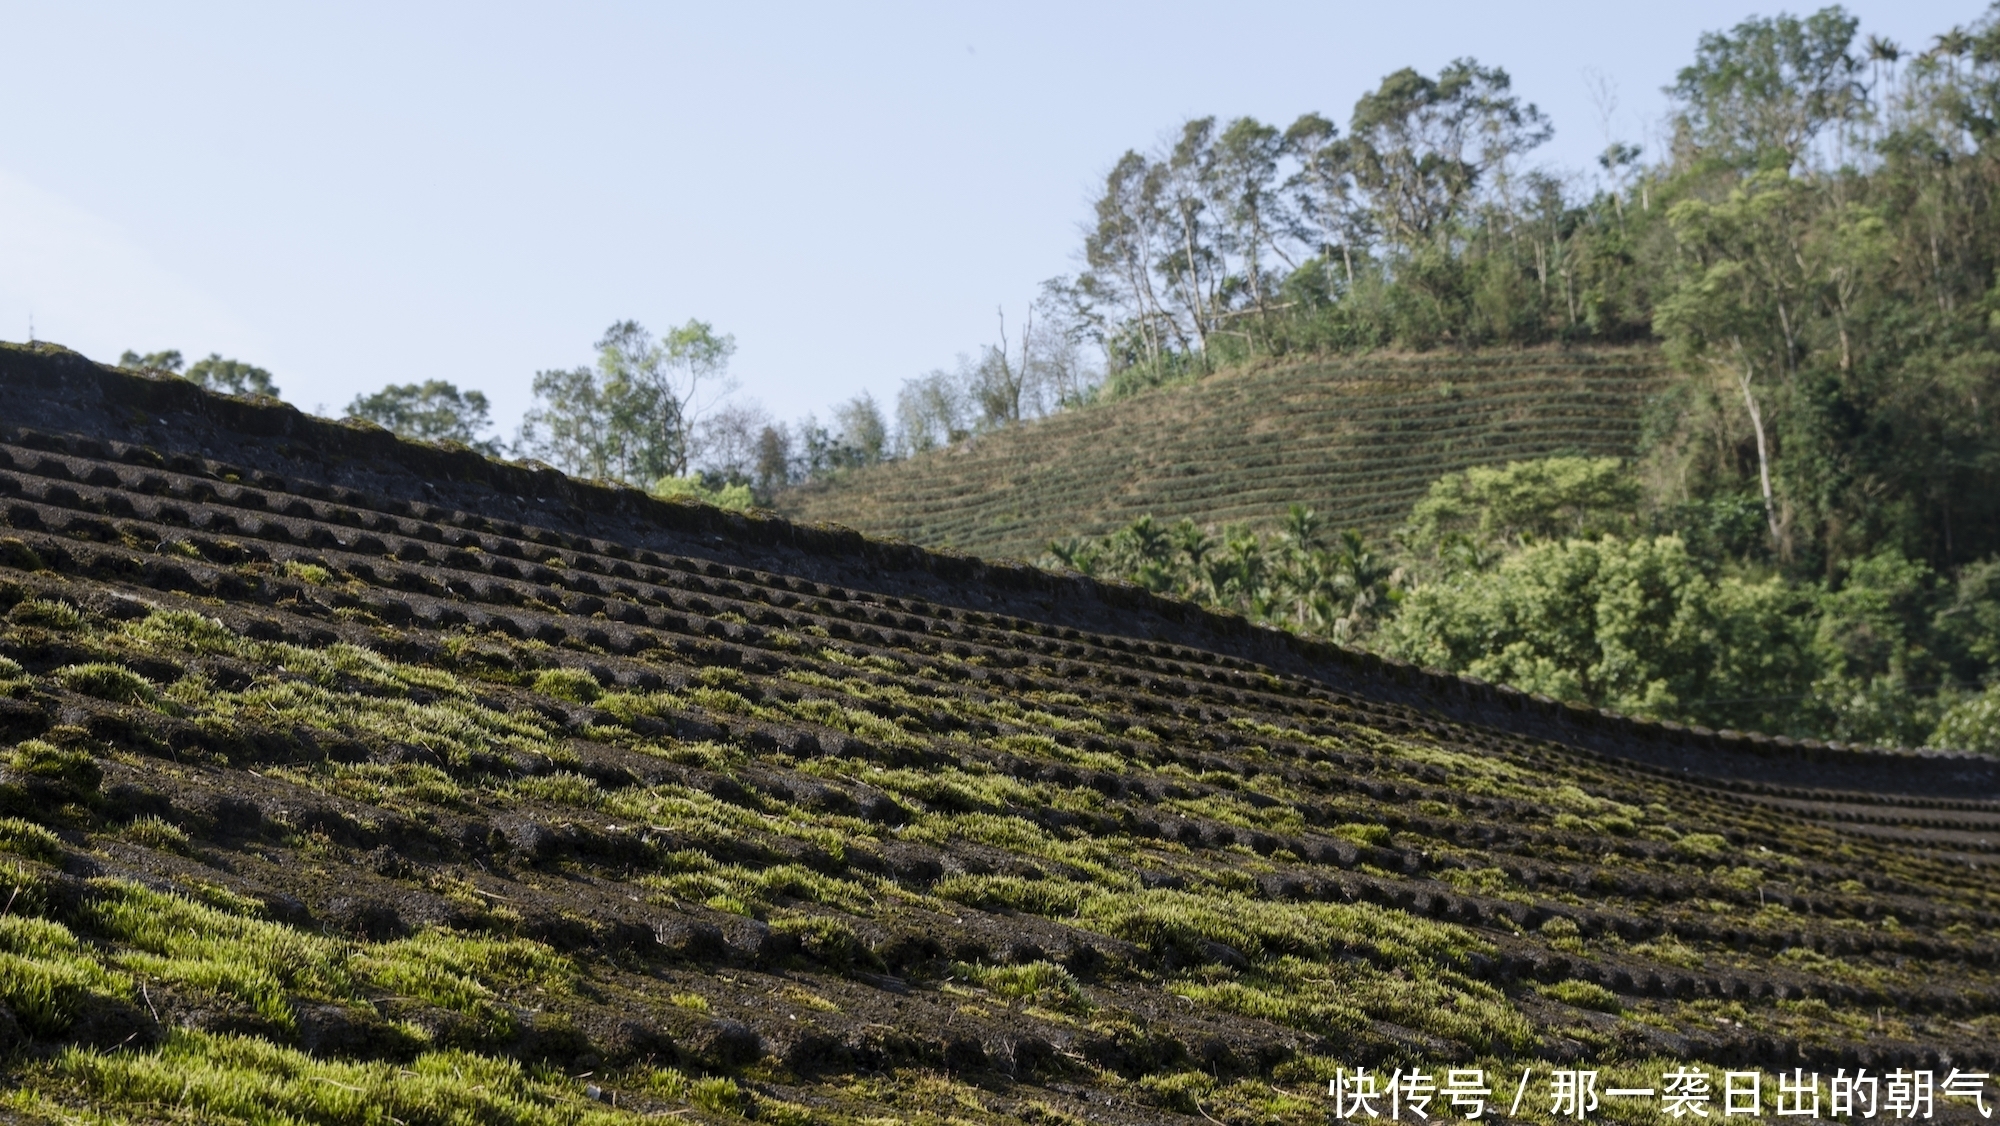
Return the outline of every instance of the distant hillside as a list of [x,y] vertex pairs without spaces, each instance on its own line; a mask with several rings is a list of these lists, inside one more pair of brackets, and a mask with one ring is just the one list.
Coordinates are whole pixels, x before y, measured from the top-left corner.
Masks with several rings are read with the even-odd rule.
[[1074,411],[906,460],[863,470],[780,495],[778,508],[793,518],[840,523],[876,535],[990,556],[1035,559],[1055,537],[1104,534],[1147,512],[1160,520],[1268,524],[1294,503],[1312,504],[1336,526],[1379,530],[1394,524],[1436,476],[1468,466],[1559,454],[1630,456],[1636,448],[1643,404],[1668,378],[1662,357],[1654,350],[1626,349],[1352,358],[1260,366],[1090,409]]

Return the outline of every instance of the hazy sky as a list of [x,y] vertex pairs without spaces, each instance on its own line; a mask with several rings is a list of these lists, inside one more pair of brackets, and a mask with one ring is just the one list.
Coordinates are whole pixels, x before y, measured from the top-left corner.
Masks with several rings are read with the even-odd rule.
[[[1249,114],[1282,125],[1311,109],[1344,123],[1359,94],[1405,64],[1431,72],[1458,55],[1505,67],[1558,128],[1539,161],[1581,170],[1607,142],[1591,74],[1616,85],[1611,136],[1653,146],[1665,85],[1690,58],[1698,34],[1779,9],[1736,3],[1234,3],[818,5],[738,4],[24,4],[0,3],[0,340],[51,339],[107,361],[126,348],[225,354],[270,367],[289,400],[332,410],[382,384],[441,377],[489,393],[510,435],[537,369],[584,363],[605,324],[628,316],[658,328],[696,316],[737,337],[740,391],[788,418],[868,389],[889,400],[902,382],[994,338],[996,305],[1017,317],[1042,279],[1070,271],[1094,187],[1123,149],[1148,146],[1188,116]],[[1915,47],[1982,12],[1979,4],[1868,0],[1850,5],[1870,31]]]

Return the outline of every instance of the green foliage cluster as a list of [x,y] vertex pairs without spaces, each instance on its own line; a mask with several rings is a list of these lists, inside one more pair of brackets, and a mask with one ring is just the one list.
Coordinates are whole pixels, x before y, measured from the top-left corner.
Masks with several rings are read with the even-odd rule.
[[461,443],[490,456],[497,456],[501,448],[496,441],[479,437],[490,426],[490,405],[486,396],[478,390],[461,391],[453,383],[432,379],[422,383],[392,384],[371,394],[357,396],[347,407],[347,416],[374,422],[407,439]]
[[143,354],[127,349],[118,361],[120,367],[166,375],[177,375],[212,391],[232,395],[278,397],[280,392],[269,370],[214,353],[187,366],[178,349]]
[[574,475],[647,485],[660,478],[686,476],[697,439],[695,426],[703,410],[728,389],[727,364],[735,349],[733,337],[716,334],[709,324],[693,319],[657,338],[635,320],[613,323],[598,342],[595,366],[543,371],[534,376],[535,405],[523,419],[519,449]]
[[1051,543],[1046,563],[1086,574],[1133,582],[1153,592],[1229,608],[1252,619],[1344,641],[1365,636],[1396,594],[1394,565],[1352,530],[1331,538],[1314,510],[1294,504],[1279,531],[1265,535],[1239,525],[1211,534],[1187,518],[1165,528],[1144,515],[1116,534],[1099,540],[1076,538]]
[[713,485],[700,474],[681,477],[663,477],[653,482],[649,489],[653,495],[666,499],[680,499],[697,500],[717,507],[734,511],[747,511],[755,506],[756,498],[749,483],[740,481]]
[[1890,547],[1851,561],[1825,582],[1752,560],[1702,554],[1691,548],[1686,509],[1646,511],[1633,471],[1610,459],[1553,458],[1445,475],[1413,509],[1391,546],[1372,546],[1350,531],[1329,548],[1310,510],[1295,506],[1280,531],[1264,537],[1237,527],[1212,538],[1189,519],[1164,529],[1143,518],[1110,538],[1054,542],[1043,564],[1139,583],[1150,590],[1229,609],[1261,623],[1374,648],[1389,655],[1554,697],[1634,714],[1723,727],[1834,739],[2000,751],[2000,579],[2000,560],[1967,565],[1952,579]]

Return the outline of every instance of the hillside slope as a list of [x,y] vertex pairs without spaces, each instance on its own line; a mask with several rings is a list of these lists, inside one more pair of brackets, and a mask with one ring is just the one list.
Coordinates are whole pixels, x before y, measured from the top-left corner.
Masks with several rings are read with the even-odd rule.
[[1088,409],[1068,412],[940,450],[789,491],[776,501],[780,511],[795,518],[836,522],[876,535],[994,557],[1037,559],[1052,538],[1110,533],[1144,513],[1166,522],[1189,516],[1201,524],[1273,524],[1294,502],[1312,505],[1338,527],[1378,532],[1396,523],[1436,477],[1468,466],[1563,454],[1630,457],[1636,450],[1643,404],[1667,379],[1661,357],[1651,350],[1535,351],[1341,359],[1258,366]]
[[[0,1118],[184,1121],[611,1123],[645,1116],[771,1122],[1325,1122],[1336,1068],[1481,1067],[1506,1092],[1524,1066],[1539,1076],[1518,1118],[1545,1120],[1550,1066],[1580,1060],[1602,1067],[1601,1087],[1654,1085],[1668,1066],[1723,1068],[1987,1068],[2000,1061],[2000,902],[1989,876],[2000,819],[2000,762],[1748,737],[1627,721],[1315,645],[1134,591],[589,485],[95,365],[55,348],[0,351],[0,886]],[[1970,1102],[1939,1097],[1938,1120],[1972,1121]]]

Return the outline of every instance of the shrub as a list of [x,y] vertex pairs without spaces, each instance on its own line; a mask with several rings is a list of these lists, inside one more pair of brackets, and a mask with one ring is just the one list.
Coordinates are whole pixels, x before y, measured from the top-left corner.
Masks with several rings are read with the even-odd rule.
[[1390,831],[1382,824],[1346,823],[1335,827],[1332,831],[1333,835],[1356,843],[1377,846],[1387,845],[1390,838]]
[[39,554],[17,537],[7,537],[0,540],[0,565],[24,571],[36,571],[43,570],[46,564]]
[[0,999],[32,1032],[48,1035],[64,1032],[94,997],[122,997],[130,992],[130,980],[106,970],[67,928],[56,922],[18,915],[0,916]]
[[1081,1014],[1089,1012],[1094,1006],[1088,995],[1067,969],[1046,961],[1036,961],[1016,966],[985,966],[956,963],[953,970],[956,975],[977,983],[999,997],[1025,1001],[1046,1007]]
[[796,916],[777,920],[771,928],[776,932],[792,936],[797,939],[805,955],[831,968],[844,970],[860,965],[879,969],[879,962],[858,936],[845,924],[826,916]]
[[713,1114],[735,1116],[748,1106],[748,1099],[745,1092],[731,1079],[722,1077],[711,1077],[694,1082],[690,1089],[690,1099],[700,1108]]
[[1583,952],[1585,947],[1580,929],[1574,921],[1564,916],[1557,915],[1545,921],[1540,928],[1541,933],[1547,938],[1552,947],[1575,953]]
[[1084,902],[1084,890],[1067,880],[1029,880],[1013,876],[985,876],[968,873],[950,876],[938,882],[932,891],[940,897],[974,907],[1004,907],[1049,917],[1073,915]]
[[1996,681],[1979,694],[1962,696],[1944,712],[1928,740],[1931,745],[1946,748],[2000,754],[2000,681]]
[[283,571],[287,576],[312,585],[321,586],[328,584],[332,579],[332,573],[325,567],[292,559],[284,564]]
[[157,816],[147,816],[135,820],[125,827],[122,834],[126,839],[150,848],[179,853],[192,853],[193,845],[187,833],[179,827]]

